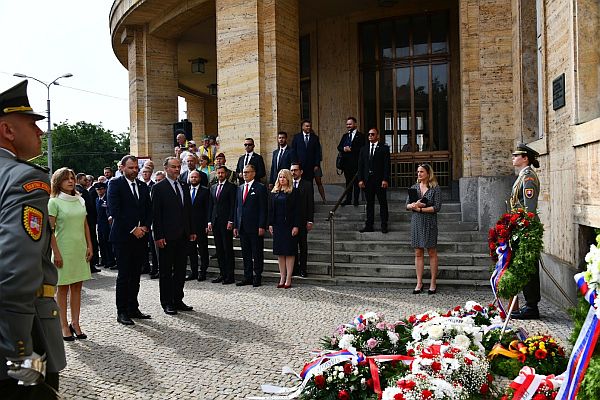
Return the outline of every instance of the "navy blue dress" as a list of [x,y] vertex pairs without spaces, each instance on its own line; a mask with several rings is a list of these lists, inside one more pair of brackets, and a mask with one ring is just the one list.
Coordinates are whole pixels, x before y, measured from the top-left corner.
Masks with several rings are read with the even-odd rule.
[[296,255],[298,235],[292,237],[292,230],[297,219],[292,213],[296,211],[292,204],[288,204],[288,202],[293,202],[296,197],[284,192],[272,193],[271,206],[272,206],[271,223],[273,227],[273,254],[280,256],[291,256]]

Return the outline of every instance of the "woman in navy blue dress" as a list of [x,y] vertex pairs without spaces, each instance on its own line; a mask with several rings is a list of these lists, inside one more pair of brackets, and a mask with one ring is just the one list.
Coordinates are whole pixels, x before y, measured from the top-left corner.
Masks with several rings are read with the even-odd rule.
[[278,256],[278,260],[280,275],[280,280],[277,288],[290,288],[292,283],[292,275],[294,266],[299,228],[300,218],[297,206],[297,193],[293,188],[293,180],[291,172],[287,169],[283,169],[279,171],[277,180],[272,191],[269,210],[269,230],[273,238],[273,254]]

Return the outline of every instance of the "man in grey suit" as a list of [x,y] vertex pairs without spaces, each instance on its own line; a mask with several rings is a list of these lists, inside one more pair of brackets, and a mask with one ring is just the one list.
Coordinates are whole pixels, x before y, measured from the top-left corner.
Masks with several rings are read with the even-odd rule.
[[57,270],[51,261],[50,239],[52,234],[48,220],[47,206],[50,190],[47,170],[25,161],[41,154],[41,137],[43,133],[35,123],[45,117],[32,111],[27,96],[27,80],[0,94],[0,233],[0,334],[0,396],[4,399],[56,399],[59,381],[59,373],[66,365],[58,308],[54,298],[57,281]]

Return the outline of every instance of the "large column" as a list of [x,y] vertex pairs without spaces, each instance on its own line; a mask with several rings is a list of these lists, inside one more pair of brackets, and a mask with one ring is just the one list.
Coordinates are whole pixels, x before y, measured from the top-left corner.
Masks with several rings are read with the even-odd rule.
[[144,156],[148,155],[147,141],[145,124],[146,120],[146,91],[144,71],[144,32],[142,28],[136,27],[127,27],[122,40],[123,43],[128,45],[128,57],[130,120],[130,152],[135,155]]
[[255,139],[256,151],[265,156],[276,146],[276,132],[283,129],[293,133],[297,129],[299,117],[298,34],[298,0],[216,0],[218,112],[218,129],[222,151],[227,155],[229,164],[233,165],[238,155],[243,153],[243,138],[250,136]]

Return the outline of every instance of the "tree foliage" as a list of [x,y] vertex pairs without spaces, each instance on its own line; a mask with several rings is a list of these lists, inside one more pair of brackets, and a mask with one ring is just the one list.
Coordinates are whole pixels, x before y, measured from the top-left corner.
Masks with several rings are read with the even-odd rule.
[[[74,124],[63,122],[53,125],[52,138],[53,170],[63,167],[69,167],[77,173],[82,172],[96,176],[103,174],[103,168],[109,166],[115,170],[118,161],[125,155],[129,153],[129,133],[123,133],[116,134],[101,126],[81,121]],[[40,165],[47,165],[47,139],[45,135],[42,146],[44,154],[33,161]]]

